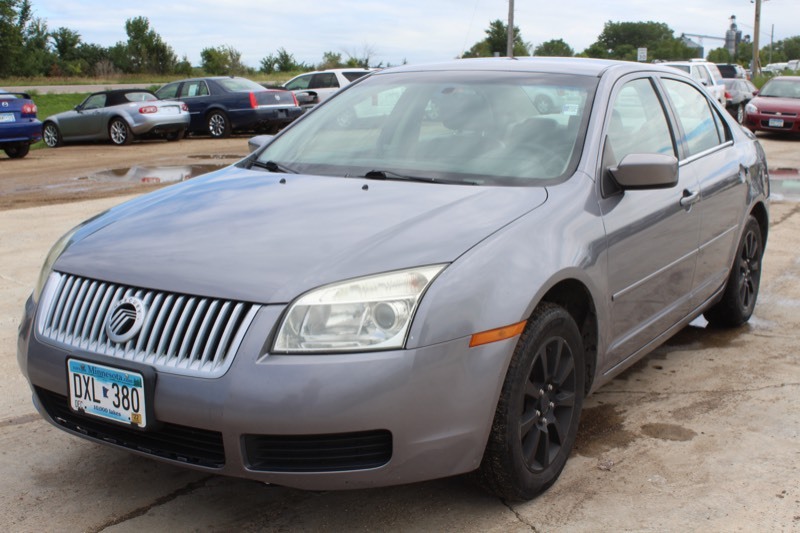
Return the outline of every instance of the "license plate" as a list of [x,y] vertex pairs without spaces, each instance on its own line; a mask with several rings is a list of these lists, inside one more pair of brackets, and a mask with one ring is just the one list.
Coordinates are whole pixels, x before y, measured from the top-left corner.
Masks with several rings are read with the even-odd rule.
[[15,121],[15,115],[12,113],[0,113],[0,123],[16,122]]
[[165,106],[161,108],[162,115],[163,114],[175,115],[179,114],[179,107],[175,106]]
[[146,427],[145,393],[143,376],[139,373],[76,360],[71,358],[68,362],[69,402],[72,410],[93,416],[135,426],[142,428]]
[[768,122],[769,127],[773,127],[780,128],[784,127],[784,120],[782,119],[774,118],[770,118]]

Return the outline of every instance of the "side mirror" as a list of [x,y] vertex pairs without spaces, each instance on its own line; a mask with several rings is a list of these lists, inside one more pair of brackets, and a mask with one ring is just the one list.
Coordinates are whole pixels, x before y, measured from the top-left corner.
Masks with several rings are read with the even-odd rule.
[[759,94],[760,90],[757,89],[752,92],[753,96],[757,96]]
[[632,190],[670,188],[676,185],[678,181],[678,159],[672,155],[656,154],[629,154],[616,166],[608,169],[615,181],[624,189]]
[[84,109],[83,108],[82,104],[79,104],[75,106],[74,109],[76,112],[80,112]]
[[255,136],[248,140],[248,144],[249,152],[253,152],[270,143],[274,137],[274,135],[265,135],[267,134]]

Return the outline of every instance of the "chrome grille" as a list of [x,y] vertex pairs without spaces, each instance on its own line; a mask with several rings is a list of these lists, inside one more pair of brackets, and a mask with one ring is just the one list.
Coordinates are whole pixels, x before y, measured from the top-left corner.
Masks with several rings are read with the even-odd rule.
[[[150,365],[165,372],[206,377],[217,377],[226,371],[259,307],[253,304],[169,293],[98,281],[54,272],[49,279],[41,301],[37,323],[37,330],[40,337],[64,346]],[[138,335],[125,343],[116,343],[109,339],[104,327],[113,303],[130,296],[140,299],[145,304],[146,312],[142,328]]]

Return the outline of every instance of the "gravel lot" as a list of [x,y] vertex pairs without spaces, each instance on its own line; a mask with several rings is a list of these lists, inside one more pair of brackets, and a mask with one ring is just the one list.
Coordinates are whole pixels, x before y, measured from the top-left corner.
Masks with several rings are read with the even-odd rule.
[[[5,531],[357,531],[362,530],[557,531],[800,531],[800,251],[800,205],[789,193],[774,201],[759,303],[750,324],[735,331],[710,331],[691,326],[588,399],[576,450],[557,484],[533,502],[512,505],[486,495],[461,478],[367,491],[337,492],[304,492],[188,471],[74,438],[46,424],[35,412],[15,358],[17,323],[48,247],[72,225],[133,195],[158,186],[149,174],[127,171],[136,166],[181,168],[228,164],[246,154],[246,136],[227,140],[189,139],[177,143],[151,142],[125,147],[86,145],[34,151],[24,160],[0,160],[0,406],[0,523]],[[800,167],[800,140],[762,137],[772,167],[790,174]],[[163,171],[178,180],[181,172]]]

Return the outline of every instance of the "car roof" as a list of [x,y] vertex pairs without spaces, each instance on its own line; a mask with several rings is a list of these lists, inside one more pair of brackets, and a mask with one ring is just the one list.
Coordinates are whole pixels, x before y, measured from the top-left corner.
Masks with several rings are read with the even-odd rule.
[[407,65],[389,68],[375,73],[372,75],[384,75],[388,73],[438,71],[508,71],[561,74],[566,73],[585,76],[600,77],[609,70],[618,71],[619,76],[628,72],[657,71],[673,74],[674,69],[666,69],[658,64],[586,58],[536,57],[504,58],[481,58],[459,59],[446,62],[418,65]]

